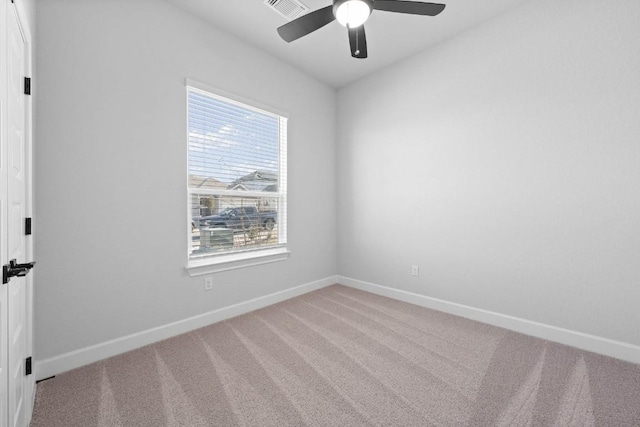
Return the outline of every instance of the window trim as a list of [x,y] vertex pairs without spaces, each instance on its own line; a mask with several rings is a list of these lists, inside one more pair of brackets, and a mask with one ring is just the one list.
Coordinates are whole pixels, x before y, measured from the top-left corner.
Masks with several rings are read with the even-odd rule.
[[[185,87],[192,87],[199,90],[211,93],[215,96],[222,97],[242,107],[248,107],[259,110],[260,113],[265,113],[289,119],[289,114],[269,105],[258,102],[221,89],[213,86],[208,85],[199,81],[188,78],[185,81]],[[188,115],[188,110],[186,114]]]
[[260,265],[287,260],[291,252],[285,247],[278,247],[276,248],[267,248],[250,251],[227,254],[223,254],[213,257],[190,260],[186,268],[190,277],[194,277],[253,266]]
[[[188,249],[186,254],[187,262],[185,269],[190,277],[194,277],[253,266],[287,260],[290,254],[287,245],[287,216],[288,200],[283,213],[278,212],[279,218],[279,229],[282,228],[285,237],[284,242],[277,246],[253,249],[229,253],[218,254],[199,258],[191,258]],[[262,113],[270,114],[281,119],[289,120],[289,115],[280,111],[276,108],[253,101],[192,79],[186,78],[185,83],[185,89],[187,93],[187,105],[185,105],[186,122],[188,123],[188,87],[210,93],[215,96],[224,98],[244,108],[255,109]],[[279,182],[283,187],[280,192],[281,197],[288,199],[287,192],[287,133],[279,142]],[[188,168],[188,143],[187,146],[187,189],[187,214],[186,218],[187,230],[191,230],[191,208],[190,204],[191,194],[188,184],[189,175]],[[187,248],[191,246],[191,233],[187,233]],[[186,131],[188,142],[188,125]]]

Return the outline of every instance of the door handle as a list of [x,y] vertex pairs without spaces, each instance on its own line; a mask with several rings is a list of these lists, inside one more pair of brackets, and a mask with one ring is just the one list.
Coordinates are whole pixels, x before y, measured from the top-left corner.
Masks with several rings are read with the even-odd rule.
[[10,269],[20,269],[31,270],[35,265],[35,261],[33,262],[26,263],[22,264],[18,264],[15,259],[13,259],[9,261]]
[[3,266],[3,284],[8,283],[11,277],[22,277],[26,276],[31,269],[35,266],[35,262],[31,262],[22,264],[18,264],[16,260],[13,259],[9,261],[9,264]]

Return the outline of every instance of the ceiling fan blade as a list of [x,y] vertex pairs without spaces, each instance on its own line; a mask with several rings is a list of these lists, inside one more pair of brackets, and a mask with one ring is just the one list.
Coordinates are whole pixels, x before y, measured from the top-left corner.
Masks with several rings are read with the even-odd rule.
[[372,7],[376,10],[381,10],[385,11],[421,15],[435,16],[436,15],[443,11],[446,5],[442,4],[421,2],[398,0],[375,0]]
[[367,58],[367,46],[364,25],[360,25],[359,27],[353,28],[348,28],[348,32],[351,52],[352,57],[362,59]]
[[322,27],[336,19],[333,13],[333,6],[327,6],[327,7],[311,12],[296,19],[278,28],[277,30],[282,39],[287,42],[291,42],[308,34]]

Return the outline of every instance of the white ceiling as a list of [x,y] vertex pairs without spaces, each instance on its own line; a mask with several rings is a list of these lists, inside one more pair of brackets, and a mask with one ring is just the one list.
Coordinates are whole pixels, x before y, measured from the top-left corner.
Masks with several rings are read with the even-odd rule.
[[[351,57],[346,29],[335,21],[316,31],[291,43],[284,42],[277,33],[276,29],[288,21],[260,0],[167,0],[175,5],[223,30],[322,81],[335,88],[340,88],[358,79],[415,54],[431,46],[466,30],[521,4],[525,0],[459,0],[441,1],[447,6],[442,13],[434,17],[374,11],[365,25],[368,49],[368,59],[355,59]],[[330,5],[332,0],[301,0],[312,11]]]

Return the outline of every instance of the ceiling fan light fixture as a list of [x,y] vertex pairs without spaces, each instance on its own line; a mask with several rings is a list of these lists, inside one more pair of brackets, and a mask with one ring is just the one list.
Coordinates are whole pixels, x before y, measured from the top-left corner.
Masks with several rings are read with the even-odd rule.
[[364,24],[370,15],[373,8],[373,2],[370,0],[336,0],[333,7],[334,14],[338,22],[342,25],[349,28],[356,28]]

